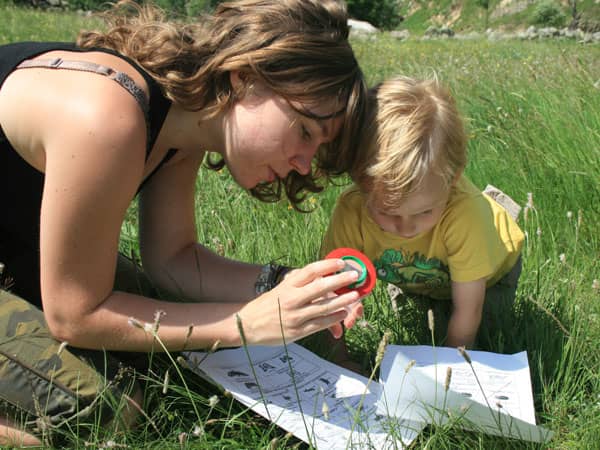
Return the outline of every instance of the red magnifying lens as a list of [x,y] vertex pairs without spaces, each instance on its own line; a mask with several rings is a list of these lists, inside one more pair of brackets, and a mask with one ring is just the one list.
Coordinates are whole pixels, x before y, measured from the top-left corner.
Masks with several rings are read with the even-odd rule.
[[341,248],[333,249],[325,258],[328,259],[341,259],[345,261],[346,267],[336,273],[351,270],[359,271],[359,277],[357,281],[351,285],[340,288],[335,291],[338,295],[355,290],[359,293],[361,297],[365,296],[371,292],[375,285],[376,281],[376,272],[372,263],[366,255],[354,248]]

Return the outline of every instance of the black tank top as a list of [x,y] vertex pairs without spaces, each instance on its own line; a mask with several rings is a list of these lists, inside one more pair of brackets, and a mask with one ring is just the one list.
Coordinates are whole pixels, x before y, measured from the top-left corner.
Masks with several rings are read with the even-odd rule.
[[[5,264],[4,284],[11,283],[10,290],[20,295],[30,302],[41,307],[39,271],[39,247],[40,213],[44,179],[44,175],[24,161],[7,140],[0,123],[0,262]],[[149,88],[149,109],[147,117],[148,137],[146,155],[147,160],[153,147],[171,105],[170,101],[164,97],[157,82],[132,60],[108,49],[81,49],[72,43],[56,43],[24,42],[0,46],[0,88],[10,73],[23,61],[53,50],[80,51],[101,51],[115,55],[127,61],[143,76]],[[157,169],[145,179],[144,184],[174,154],[175,150],[170,150]]]

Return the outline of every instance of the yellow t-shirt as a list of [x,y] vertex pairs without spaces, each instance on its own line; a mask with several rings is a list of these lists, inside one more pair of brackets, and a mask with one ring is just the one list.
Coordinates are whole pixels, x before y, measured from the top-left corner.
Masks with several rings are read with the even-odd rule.
[[395,284],[407,293],[419,294],[439,299],[451,299],[451,281],[466,282],[487,278],[487,287],[494,284],[512,269],[519,256],[524,238],[522,231],[505,209],[489,197],[481,193],[472,182],[462,176],[452,189],[447,207],[435,227],[428,231],[407,239],[381,229],[371,217],[365,204],[365,197],[355,185],[340,194],[321,247],[321,258],[337,247],[351,247],[365,253],[372,261],[377,271],[377,278]]

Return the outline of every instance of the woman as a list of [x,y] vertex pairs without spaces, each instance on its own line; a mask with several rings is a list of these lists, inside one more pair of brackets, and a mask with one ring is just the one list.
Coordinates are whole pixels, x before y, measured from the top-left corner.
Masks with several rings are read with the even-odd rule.
[[[344,308],[358,300],[357,292],[336,296],[333,291],[356,280],[354,271],[335,274],[344,264],[338,260],[319,261],[288,273],[277,265],[258,266],[222,258],[196,242],[194,191],[196,176],[208,150],[221,157],[212,168],[227,167],[235,181],[261,200],[275,200],[283,190],[296,207],[306,191],[318,192],[317,176],[344,173],[353,162],[356,127],[363,115],[365,90],[362,75],[349,44],[346,10],[335,0],[244,0],[219,5],[213,17],[194,26],[169,23],[152,6],[140,7],[126,0],[107,13],[107,32],[81,32],[76,45],[28,43],[0,46],[0,184],[5,212],[0,223],[0,262],[4,263],[5,290],[0,290],[0,443],[38,444],[40,433],[100,415],[104,422],[115,412],[98,399],[101,391],[111,398],[140,400],[140,391],[121,368],[123,361],[110,351],[147,352],[153,350],[153,334],[130,324],[152,323],[160,317],[159,337],[168,350],[242,345],[238,322],[242,323],[247,344],[280,344],[283,332],[288,343],[330,326],[338,330],[347,313]],[[128,205],[139,192],[139,230],[142,265],[152,284],[141,292],[127,288],[127,261],[118,255],[119,233]],[[187,302],[160,301],[155,291]],[[134,408],[124,407],[121,416],[127,421]]]

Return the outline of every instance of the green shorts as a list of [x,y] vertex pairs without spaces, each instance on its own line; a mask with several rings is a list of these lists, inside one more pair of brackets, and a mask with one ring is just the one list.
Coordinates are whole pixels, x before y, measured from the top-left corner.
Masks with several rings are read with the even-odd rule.
[[[143,369],[148,360],[147,354],[86,350],[65,346],[53,339],[47,327],[42,311],[21,298],[5,290],[0,289],[0,417],[5,417],[31,433],[46,436],[54,434],[48,431],[61,430],[73,432],[77,435],[85,435],[87,426],[108,423],[123,404],[124,394],[130,395],[137,390],[136,373]],[[115,288],[124,291],[148,294],[151,289],[150,283],[131,260],[120,255],[118,263]]]
[[[388,295],[394,300],[399,309],[401,321],[400,327],[403,331],[405,344],[423,344],[431,342],[431,334],[428,328],[427,310],[432,310],[434,317],[434,337],[436,345],[442,345],[446,338],[448,322],[452,311],[452,300],[437,300],[423,295],[404,295],[396,285],[388,284],[387,289]],[[520,256],[512,269],[495,284],[486,289],[481,322],[478,333],[476,347],[485,350],[497,349],[497,340],[499,332],[506,335],[513,322],[513,309],[518,283],[522,268],[522,260]]]

